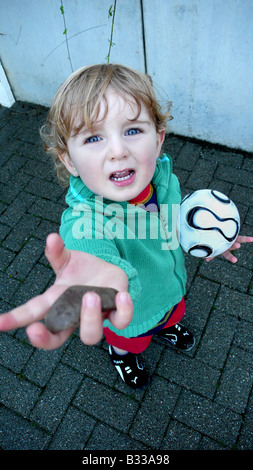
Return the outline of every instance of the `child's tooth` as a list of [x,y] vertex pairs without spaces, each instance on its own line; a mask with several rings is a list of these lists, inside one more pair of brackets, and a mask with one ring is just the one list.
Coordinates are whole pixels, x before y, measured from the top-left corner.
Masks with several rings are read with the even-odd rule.
[[[131,177],[133,172],[131,170],[129,173],[125,171],[121,171],[123,172],[116,172],[112,175],[112,179],[114,179],[116,181],[122,181],[130,178]],[[119,176],[123,174],[125,176]],[[128,174],[125,174],[126,173]]]

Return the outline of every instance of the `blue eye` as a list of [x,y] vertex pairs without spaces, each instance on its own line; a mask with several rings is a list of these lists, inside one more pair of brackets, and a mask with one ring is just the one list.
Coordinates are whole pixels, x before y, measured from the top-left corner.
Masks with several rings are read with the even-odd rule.
[[139,131],[141,130],[134,128],[130,129],[126,132],[126,135],[131,135],[129,136],[134,135],[135,135],[141,132]]
[[88,138],[87,138],[85,142],[86,143],[93,143],[97,142],[101,140],[101,138],[97,136],[92,136]]

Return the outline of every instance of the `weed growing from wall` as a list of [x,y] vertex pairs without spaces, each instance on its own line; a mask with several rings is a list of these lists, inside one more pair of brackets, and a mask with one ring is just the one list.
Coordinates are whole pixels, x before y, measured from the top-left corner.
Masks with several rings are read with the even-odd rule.
[[[111,26],[110,37],[108,40],[109,44],[109,48],[108,53],[105,59],[109,64],[110,60],[111,49],[116,44],[113,42],[113,38],[114,26],[116,10],[117,0],[114,0],[114,4],[111,5],[108,11],[108,19],[112,18],[111,19]],[[65,40],[67,51],[67,56],[70,63],[71,70],[73,73],[73,68],[69,47],[69,40],[68,36],[68,32],[64,8],[63,1],[61,0],[61,4],[60,9],[63,19],[64,24],[64,28],[63,35],[65,35]],[[77,35],[82,33],[78,33],[73,36],[70,37],[73,37]],[[82,31],[83,32],[86,30]]]

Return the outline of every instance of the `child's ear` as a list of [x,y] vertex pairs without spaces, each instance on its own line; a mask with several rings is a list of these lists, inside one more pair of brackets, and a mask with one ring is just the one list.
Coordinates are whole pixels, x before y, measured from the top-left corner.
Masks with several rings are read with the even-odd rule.
[[163,130],[157,132],[157,155],[159,156],[161,149],[163,143],[165,138],[165,129],[161,129]]
[[73,164],[73,163],[68,153],[66,152],[59,154],[59,157],[60,159],[63,163],[69,172],[74,176],[79,176],[77,171]]

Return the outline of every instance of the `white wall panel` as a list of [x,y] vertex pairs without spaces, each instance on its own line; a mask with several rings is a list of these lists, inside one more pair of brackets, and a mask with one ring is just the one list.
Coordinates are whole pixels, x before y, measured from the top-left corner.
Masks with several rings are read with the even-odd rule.
[[253,57],[252,53],[253,41],[253,2],[249,0],[166,0],[143,0],[147,59],[147,69],[157,84],[173,102],[173,113],[174,119],[170,124],[170,129],[176,133],[251,151],[253,150],[252,131],[253,101]]
[[[0,32],[4,35],[0,37],[1,53],[1,58],[16,99],[42,104],[49,105],[59,85],[71,72],[71,64],[74,70],[84,65],[105,62],[108,51],[111,26],[111,18],[108,18],[108,12],[113,0],[63,0],[71,62],[69,60],[65,41],[63,16],[60,9],[61,4],[60,0],[0,0]],[[114,45],[111,52],[111,61],[118,61],[139,69],[144,69],[140,0],[130,0],[123,2],[119,0],[116,12],[113,41]]]
[[[253,0],[117,0],[113,41],[115,45],[111,51],[111,62],[119,62],[144,71],[146,61],[148,73],[152,76],[161,96],[173,102],[173,120],[170,124],[171,131],[181,135],[189,136],[246,150],[253,151],[252,127],[253,105]],[[65,41],[63,17],[60,10],[61,0],[0,0],[0,45],[1,61],[15,98],[48,106],[61,82],[71,73],[71,64],[74,70],[84,65],[105,62],[108,51],[111,23],[107,13],[114,0],[63,0],[71,63],[69,59]],[[145,39],[146,58],[144,57],[143,28]],[[143,4],[143,25],[141,12]]]

